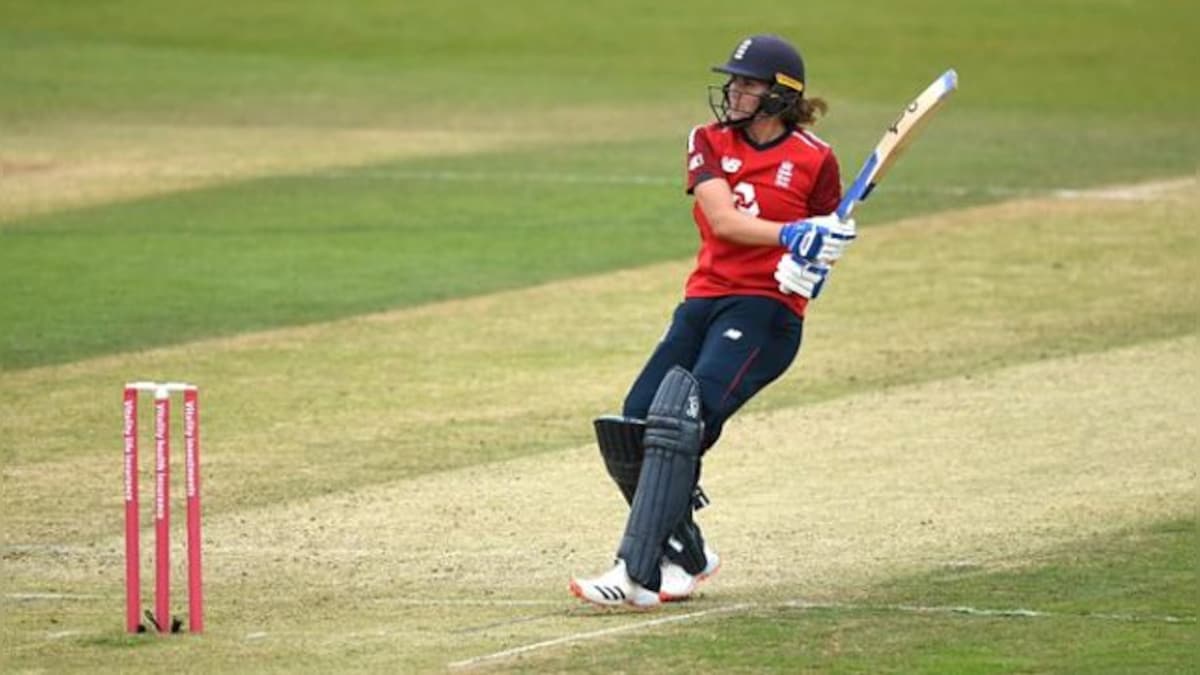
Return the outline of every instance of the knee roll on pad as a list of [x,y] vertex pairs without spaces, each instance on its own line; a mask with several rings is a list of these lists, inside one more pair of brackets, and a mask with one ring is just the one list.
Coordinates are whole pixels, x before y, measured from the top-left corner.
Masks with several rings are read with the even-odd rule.
[[703,425],[699,384],[693,375],[685,369],[675,365],[665,376],[651,404],[647,418],[643,444],[648,451],[652,448],[666,454],[680,454],[699,457],[703,432]]

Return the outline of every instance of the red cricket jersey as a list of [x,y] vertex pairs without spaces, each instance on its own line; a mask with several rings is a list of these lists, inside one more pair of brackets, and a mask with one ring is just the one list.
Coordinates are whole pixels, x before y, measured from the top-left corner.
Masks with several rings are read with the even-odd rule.
[[[713,124],[695,127],[688,138],[687,167],[687,191],[690,195],[697,184],[709,179],[723,179],[730,185],[737,210],[766,220],[786,222],[832,213],[842,197],[838,163],[830,146],[805,129],[796,129],[765,145],[756,145],[742,131]],[[745,246],[716,237],[698,202],[692,210],[701,238],[696,267],[686,282],[686,297],[713,297],[733,295],[752,295],[773,297],[788,305],[797,315],[803,317],[808,300],[797,295],[781,293],[773,275],[783,250],[782,246]]]

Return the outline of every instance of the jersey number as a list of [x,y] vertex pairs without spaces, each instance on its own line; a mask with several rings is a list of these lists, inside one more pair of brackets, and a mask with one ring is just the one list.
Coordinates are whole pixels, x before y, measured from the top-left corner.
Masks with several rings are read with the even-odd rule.
[[745,182],[740,182],[733,187],[733,202],[736,209],[751,216],[757,217],[760,213],[760,208],[757,202],[756,193],[755,189],[753,185]]

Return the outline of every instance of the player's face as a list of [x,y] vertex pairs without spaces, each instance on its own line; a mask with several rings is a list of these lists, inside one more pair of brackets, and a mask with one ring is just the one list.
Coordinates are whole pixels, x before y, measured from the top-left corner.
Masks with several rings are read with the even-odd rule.
[[726,86],[726,92],[729,120],[734,121],[742,120],[754,115],[758,109],[762,98],[767,94],[770,87],[769,83],[736,75],[731,77]]

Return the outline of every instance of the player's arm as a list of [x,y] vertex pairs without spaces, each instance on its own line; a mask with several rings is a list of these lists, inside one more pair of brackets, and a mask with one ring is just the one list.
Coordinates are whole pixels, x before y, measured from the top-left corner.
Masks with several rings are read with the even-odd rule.
[[780,245],[802,257],[814,259],[822,239],[815,234],[815,227],[801,220],[788,224],[761,219],[742,212],[736,209],[732,191],[717,161],[717,156],[702,127],[693,128],[688,140],[687,186],[716,236],[722,239],[747,246],[763,246]]
[[753,217],[736,209],[733,194],[718,161],[719,154],[710,142],[705,127],[694,127],[688,137],[687,148],[687,193],[692,194],[716,236],[722,239],[745,245],[758,246],[778,245],[780,241],[780,231],[783,224]]
[[693,193],[697,202],[717,237],[736,243],[751,246],[767,246],[780,244],[780,231],[784,223],[764,220],[739,211],[734,204],[734,196],[728,183],[722,178],[713,177],[694,186]]

